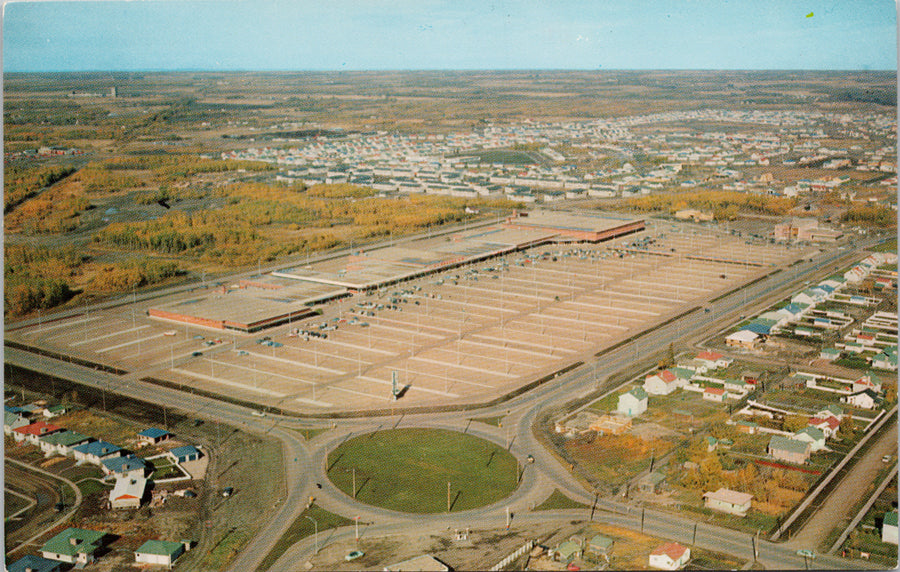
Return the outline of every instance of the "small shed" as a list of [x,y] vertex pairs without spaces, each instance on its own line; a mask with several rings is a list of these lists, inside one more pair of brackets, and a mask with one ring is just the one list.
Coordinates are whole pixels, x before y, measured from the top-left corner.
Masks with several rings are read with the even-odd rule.
[[660,492],[665,482],[665,475],[658,472],[651,472],[641,478],[637,482],[638,490],[642,492],[656,494]]
[[155,444],[169,439],[171,436],[170,432],[157,428],[149,428],[138,433],[138,438],[142,441],[151,444]]
[[586,551],[603,556],[608,557],[611,553],[614,543],[613,539],[603,535],[597,534],[588,541]]
[[135,551],[135,563],[141,563],[162,565],[171,568],[178,557],[185,552],[185,543],[160,540],[148,540]]

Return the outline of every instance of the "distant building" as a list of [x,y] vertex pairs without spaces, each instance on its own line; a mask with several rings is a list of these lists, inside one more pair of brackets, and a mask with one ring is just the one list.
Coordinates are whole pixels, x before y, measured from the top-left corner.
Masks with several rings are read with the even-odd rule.
[[728,396],[727,391],[723,388],[708,387],[703,390],[702,398],[705,400],[717,402],[722,403]]
[[668,395],[683,385],[682,381],[671,371],[667,369],[646,376],[643,388],[647,394],[660,395]]
[[657,472],[651,472],[637,480],[638,491],[646,493],[656,494],[660,492],[665,482],[666,478],[664,474]]
[[721,488],[714,492],[707,492],[703,495],[704,499],[704,506],[708,508],[742,517],[745,517],[747,512],[751,507],[752,495],[723,488]]
[[648,563],[650,568],[665,570],[678,570],[684,567],[690,559],[690,549],[675,542],[669,542],[653,550],[650,554]]
[[176,463],[181,463],[198,460],[200,458],[201,454],[200,450],[190,444],[182,447],[175,448],[169,451],[168,454]]
[[743,329],[726,336],[725,341],[726,345],[730,347],[734,347],[746,349],[754,349],[756,346],[760,337],[759,334],[746,329]]

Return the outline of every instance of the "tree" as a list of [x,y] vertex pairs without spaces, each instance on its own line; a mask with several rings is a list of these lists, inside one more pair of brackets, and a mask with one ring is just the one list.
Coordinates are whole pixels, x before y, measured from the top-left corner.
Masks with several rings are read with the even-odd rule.
[[785,417],[783,422],[782,429],[789,432],[795,432],[807,426],[809,421],[809,418],[805,416],[794,414],[790,414]]

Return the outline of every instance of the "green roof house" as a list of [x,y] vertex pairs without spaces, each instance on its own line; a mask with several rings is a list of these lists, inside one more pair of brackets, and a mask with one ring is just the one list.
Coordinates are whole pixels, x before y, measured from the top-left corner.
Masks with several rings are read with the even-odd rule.
[[163,565],[171,568],[176,559],[185,552],[185,543],[160,540],[148,540],[135,551],[135,562],[140,563]]
[[102,545],[102,540],[105,535],[103,532],[76,528],[68,528],[46,542],[41,548],[42,556],[48,559],[74,564],[89,564],[95,560],[94,554]]
[[608,556],[612,549],[614,543],[613,539],[599,534],[598,534],[589,540],[587,547],[587,551],[604,556]]
[[93,439],[86,435],[81,434],[75,431],[66,430],[64,431],[50,434],[39,439],[39,445],[42,451],[49,455],[55,454],[66,455],[71,454],[76,446],[89,442]]
[[568,540],[559,544],[555,552],[560,561],[569,563],[576,558],[580,557],[582,552],[581,547],[578,543],[572,540]]

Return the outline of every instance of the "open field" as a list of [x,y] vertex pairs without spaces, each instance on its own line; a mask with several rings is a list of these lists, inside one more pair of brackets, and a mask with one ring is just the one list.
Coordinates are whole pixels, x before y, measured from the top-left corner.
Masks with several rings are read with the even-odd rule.
[[[493,399],[572,363],[801,256],[805,250],[778,245],[752,244],[709,228],[651,221],[645,231],[604,243],[539,246],[318,305],[322,314],[251,335],[147,318],[146,311],[161,301],[126,303],[107,310],[80,314],[67,319],[43,322],[10,333],[8,338],[192,387],[282,409],[311,413],[469,403]],[[327,320],[327,338],[288,335],[292,329],[315,330]],[[313,268],[328,275],[352,264],[338,260]],[[391,379],[396,374],[402,392],[399,401],[391,401]],[[230,304],[229,294],[201,289],[209,297],[217,297],[222,305]],[[435,248],[447,239],[422,239],[420,249]],[[189,292],[167,300],[189,300],[199,293]],[[257,343],[268,335],[274,343]]]
[[382,431],[350,439],[328,455],[328,475],[340,489],[362,502],[404,512],[433,513],[467,510],[496,502],[504,498],[518,486],[518,464],[514,457],[502,448],[481,439],[460,433],[434,429],[401,429]]

